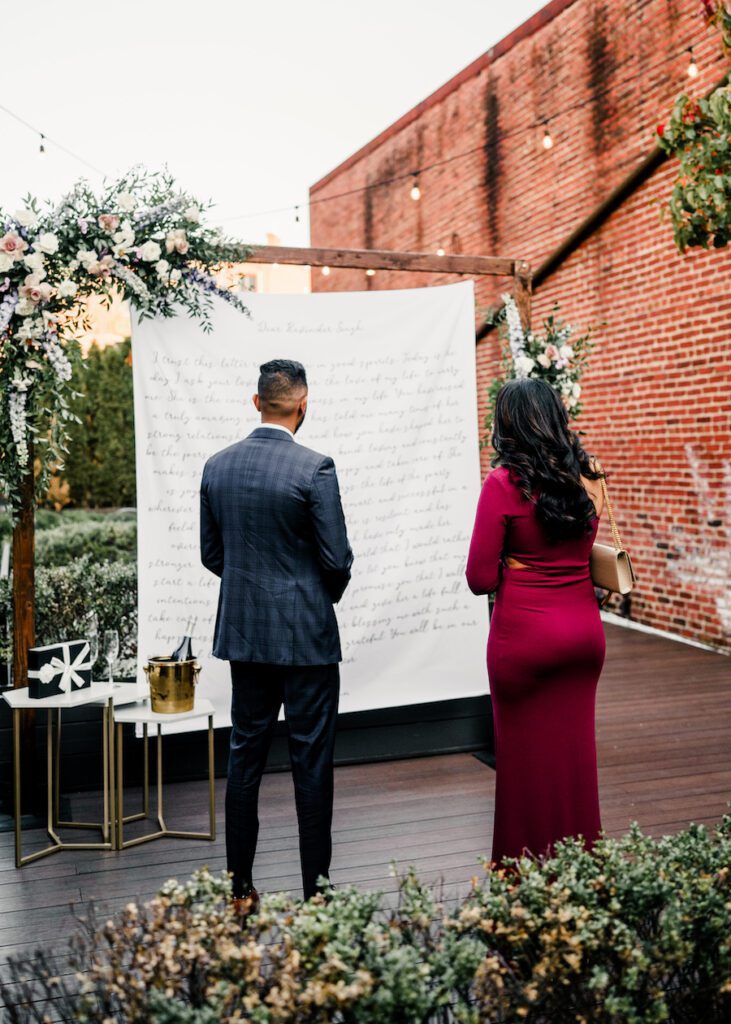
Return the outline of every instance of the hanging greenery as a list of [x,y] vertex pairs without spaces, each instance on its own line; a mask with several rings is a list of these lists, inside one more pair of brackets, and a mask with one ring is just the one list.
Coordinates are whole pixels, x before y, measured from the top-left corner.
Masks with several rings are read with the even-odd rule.
[[[692,247],[723,249],[731,240],[731,85],[727,84],[715,90],[708,98],[695,99],[683,93],[677,98],[668,122],[657,126],[656,135],[658,143],[665,151],[679,160],[679,171],[668,206],[677,247],[681,253]],[[731,54],[731,13],[723,0],[704,0],[702,5],[708,22],[719,28],[725,53]]]
[[121,292],[142,318],[187,313],[209,329],[212,298],[216,294],[246,314],[247,309],[238,295],[219,287],[211,274],[223,264],[247,259],[251,250],[201,222],[204,209],[210,207],[179,188],[168,173],[154,174],[135,169],[97,194],[82,180],[57,204],[43,207],[32,196],[12,215],[0,210],[0,490],[14,511],[19,507],[21,488],[34,462],[36,496],[45,495],[51,471],[62,463],[68,446],[70,424],[74,421],[73,361],[78,359],[78,348],[72,341],[84,325],[83,299],[95,293],[110,301],[113,292]]

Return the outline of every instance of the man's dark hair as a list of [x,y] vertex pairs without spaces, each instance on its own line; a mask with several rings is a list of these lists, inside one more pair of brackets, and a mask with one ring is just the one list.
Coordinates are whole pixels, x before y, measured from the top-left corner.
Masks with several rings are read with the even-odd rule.
[[258,393],[262,402],[267,405],[278,403],[290,396],[292,392],[300,392],[307,389],[307,381],[305,367],[297,361],[281,359],[274,359],[260,366],[260,374],[258,384]]

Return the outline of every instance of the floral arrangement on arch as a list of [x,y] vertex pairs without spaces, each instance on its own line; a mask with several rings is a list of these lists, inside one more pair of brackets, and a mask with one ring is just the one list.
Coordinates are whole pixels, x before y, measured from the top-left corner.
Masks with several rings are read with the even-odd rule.
[[482,442],[483,448],[488,445],[493,422],[496,397],[503,384],[510,379],[532,378],[545,380],[557,391],[570,416],[576,419],[581,413],[581,380],[591,346],[588,334],[574,338],[574,328],[562,322],[558,317],[559,307],[555,305],[552,313],[544,320],[542,333],[524,332],[516,302],[510,294],[501,295],[504,306],[498,313],[489,318],[489,322],[499,326],[503,338],[507,340],[502,357],[502,374],[493,380],[488,391],[488,408],[484,423],[487,433]]
[[[696,99],[682,93],[676,100],[668,121],[657,126],[655,134],[658,145],[667,153],[679,160],[679,170],[668,206],[676,245],[681,253],[692,247],[723,249],[731,240],[731,85],[727,84],[716,89],[706,98]],[[731,56],[731,4],[726,0],[703,0],[701,5],[707,22],[720,30],[724,52]]]
[[71,343],[84,323],[83,298],[96,293],[110,300],[113,292],[121,292],[142,317],[171,316],[183,310],[209,328],[212,297],[218,295],[246,314],[246,307],[236,293],[219,287],[212,273],[223,264],[247,259],[250,250],[202,223],[202,212],[209,207],[178,188],[170,174],[152,174],[135,169],[97,194],[82,180],[57,204],[41,208],[37,200],[28,196],[22,208],[9,215],[0,209],[0,490],[12,509],[17,510],[24,481],[34,468],[37,494],[45,492],[52,467],[62,463],[68,440],[66,426],[73,417],[70,411],[72,364],[77,348]]

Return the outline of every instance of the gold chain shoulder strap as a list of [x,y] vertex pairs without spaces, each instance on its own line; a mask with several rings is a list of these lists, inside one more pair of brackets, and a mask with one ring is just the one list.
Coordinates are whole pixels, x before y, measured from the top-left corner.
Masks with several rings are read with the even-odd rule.
[[613,542],[617,551],[622,550],[622,545],[620,535],[618,530],[609,496],[604,472],[600,465],[594,459],[594,469],[602,474],[600,481],[604,499],[605,506],[607,510]]

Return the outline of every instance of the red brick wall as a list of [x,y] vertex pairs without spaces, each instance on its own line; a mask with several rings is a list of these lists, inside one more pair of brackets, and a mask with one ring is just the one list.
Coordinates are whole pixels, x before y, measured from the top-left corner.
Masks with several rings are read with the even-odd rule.
[[[312,245],[461,252],[521,257],[537,267],[653,147],[652,132],[682,89],[701,95],[727,70],[715,32],[706,29],[694,0],[554,0],[539,17],[457,78],[312,188]],[[638,621],[731,650],[731,370],[731,252],[677,254],[668,222],[659,220],[660,204],[669,194],[676,167],[667,161],[536,290],[534,324],[558,301],[565,319],[582,327],[594,325],[596,343],[583,385],[585,409],[580,421],[588,446],[611,472],[611,489],[624,541],[632,553],[641,580],[627,610]],[[380,272],[368,279],[359,271],[333,270],[328,278],[312,271],[316,290],[407,287],[446,282],[449,276]],[[393,177],[473,149],[470,154],[421,175],[422,200],[410,200],[408,179],[326,203],[317,200]],[[493,332],[476,348],[480,402],[496,367],[497,340]],[[497,299],[507,282],[495,278],[477,281],[478,312]],[[691,44],[702,74],[692,84],[685,73]],[[544,152],[539,122],[547,116],[555,146]]]

